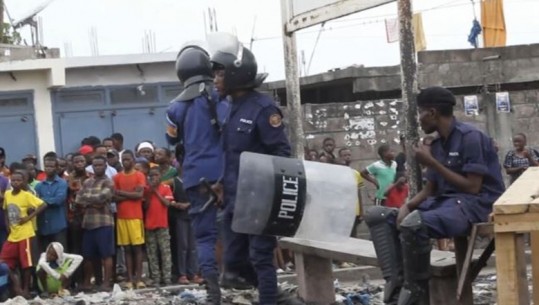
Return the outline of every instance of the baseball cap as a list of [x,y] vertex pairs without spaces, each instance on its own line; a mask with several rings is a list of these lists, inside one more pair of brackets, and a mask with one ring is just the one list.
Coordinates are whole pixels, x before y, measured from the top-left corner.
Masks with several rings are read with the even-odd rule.
[[84,145],[79,148],[79,153],[83,154],[81,155],[86,155],[92,153],[94,150],[92,146],[88,145]]
[[118,157],[119,155],[118,151],[115,149],[110,149],[107,151],[107,155],[113,155]]
[[27,154],[22,160],[23,161],[30,160],[37,161],[37,157],[35,155],[31,154]]

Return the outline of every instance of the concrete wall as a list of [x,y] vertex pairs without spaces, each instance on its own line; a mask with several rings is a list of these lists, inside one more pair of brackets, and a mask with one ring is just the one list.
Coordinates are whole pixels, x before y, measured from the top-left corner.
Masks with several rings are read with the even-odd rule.
[[66,88],[73,87],[117,85],[124,85],[144,83],[178,82],[173,63],[155,63],[153,64],[141,64],[137,66],[136,64],[116,66],[100,67],[70,68],[66,69]]

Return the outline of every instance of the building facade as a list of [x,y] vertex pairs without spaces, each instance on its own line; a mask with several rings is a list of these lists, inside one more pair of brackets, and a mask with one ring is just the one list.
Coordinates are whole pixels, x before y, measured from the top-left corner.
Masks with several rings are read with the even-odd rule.
[[0,146],[6,149],[9,162],[17,161],[27,154],[42,156],[50,150],[63,155],[77,150],[82,139],[89,136],[106,137],[117,131],[124,135],[126,148],[133,149],[137,142],[145,139],[154,141],[157,146],[165,146],[164,127],[164,114],[169,102],[181,91],[174,69],[175,53],[139,54],[138,55],[44,59],[4,62],[0,63]]

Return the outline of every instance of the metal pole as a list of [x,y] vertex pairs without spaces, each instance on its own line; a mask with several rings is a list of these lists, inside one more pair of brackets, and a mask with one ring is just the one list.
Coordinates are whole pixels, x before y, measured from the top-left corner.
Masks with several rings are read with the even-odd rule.
[[4,37],[3,38],[4,31],[3,33],[4,19],[4,1],[2,0],[0,0],[0,42],[2,42]]
[[285,76],[286,92],[290,134],[289,134],[292,147],[292,153],[294,157],[303,159],[304,155],[304,135],[302,121],[303,123],[303,114],[301,108],[300,88],[296,41],[294,32],[287,32],[287,24],[291,17],[292,13],[292,3],[288,0],[281,0],[283,39],[283,47],[285,62]]
[[418,88],[417,81],[417,69],[413,30],[412,25],[412,5],[411,0],[397,0],[398,11],[400,31],[399,30],[400,44],[401,66],[401,86],[404,118],[406,129],[406,161],[409,173],[410,196],[413,196],[421,190],[421,170],[413,155],[413,146],[417,145],[419,141],[418,124],[418,114],[416,101],[416,97]]

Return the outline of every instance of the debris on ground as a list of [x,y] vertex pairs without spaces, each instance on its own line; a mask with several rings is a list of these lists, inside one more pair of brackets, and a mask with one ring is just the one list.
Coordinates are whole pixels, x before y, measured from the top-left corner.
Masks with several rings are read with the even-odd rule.
[[[111,292],[102,292],[90,294],[80,293],[72,295],[58,296],[45,300],[38,297],[31,300],[27,300],[20,296],[10,299],[2,304],[11,305],[38,305],[42,304],[61,305],[89,305],[94,304],[127,305],[133,304],[142,305],[204,305],[206,298],[206,291],[200,286],[183,287],[179,286],[139,290],[123,290],[116,284]],[[383,305],[383,286],[380,281],[371,281],[365,277],[357,283],[341,282],[334,280],[336,304],[349,305]],[[496,304],[496,274],[479,275],[473,285],[474,299],[474,305],[491,305]],[[250,305],[259,298],[256,290],[226,290],[222,289],[223,305]],[[297,285],[285,282],[280,284],[280,289],[294,296],[297,292]]]

